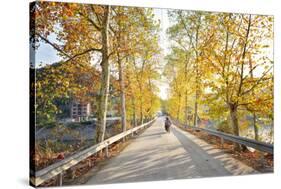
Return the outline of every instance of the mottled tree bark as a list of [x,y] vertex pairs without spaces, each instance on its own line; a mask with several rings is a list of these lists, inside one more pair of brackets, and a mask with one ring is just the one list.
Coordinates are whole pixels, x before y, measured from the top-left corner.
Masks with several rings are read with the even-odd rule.
[[123,67],[122,60],[120,58],[119,53],[117,53],[118,61],[118,67],[119,77],[120,93],[121,109],[121,119],[122,131],[125,132],[126,130],[126,115],[125,98],[125,91],[124,82],[123,71]]
[[133,126],[136,127],[137,125],[136,112],[135,99],[136,98],[132,97],[132,101],[133,113]]
[[[230,116],[230,120],[233,131],[233,134],[237,136],[239,136],[239,132],[238,117],[237,113],[238,108],[237,104],[229,103],[228,106],[229,106]],[[241,151],[239,150],[241,150],[241,146],[239,144],[235,143],[234,142],[235,150]]]
[[196,60],[195,64],[196,84],[195,98],[194,111],[194,127],[198,127],[198,107],[199,91],[199,53],[197,49],[198,47],[199,32],[201,21],[201,14],[198,18],[198,22],[196,30],[195,43],[195,50]]
[[109,74],[110,70],[109,69],[109,38],[108,34],[109,26],[109,20],[110,8],[111,7],[107,6],[104,9],[104,16],[102,24],[101,34],[102,38],[102,59],[101,66],[102,70],[101,75],[101,84],[99,97],[98,108],[98,117],[96,131],[96,143],[98,143],[103,142],[106,129],[106,124],[107,106],[108,102],[109,84],[110,75]]
[[188,107],[187,100],[188,100],[187,89],[185,92],[185,125],[188,125]]
[[253,124],[254,128],[255,140],[259,141],[259,132],[258,127],[256,123],[257,118],[256,117],[256,113],[251,114],[253,115]]

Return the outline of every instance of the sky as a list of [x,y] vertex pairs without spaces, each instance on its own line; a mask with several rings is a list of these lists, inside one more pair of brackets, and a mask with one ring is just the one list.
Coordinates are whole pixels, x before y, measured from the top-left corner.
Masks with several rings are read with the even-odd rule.
[[[40,63],[43,63],[43,65],[47,64],[51,64],[59,61],[62,60],[57,54],[57,51],[50,45],[43,42],[40,42],[40,45],[36,52],[35,57],[35,62],[37,67]],[[52,34],[47,38],[51,41],[53,41],[55,40],[55,36],[56,35]]]
[[[167,9],[154,9],[155,19],[160,20],[160,46],[163,50],[163,57],[160,59],[163,61],[162,65],[166,64],[165,63],[164,56],[168,54],[169,50],[169,46],[168,39],[166,33],[167,28],[170,26],[170,23],[168,18]],[[159,87],[159,91],[158,96],[162,99],[168,99],[169,90],[169,86],[167,82],[166,80],[165,82],[165,78],[163,78],[159,81],[157,81],[158,87]]]

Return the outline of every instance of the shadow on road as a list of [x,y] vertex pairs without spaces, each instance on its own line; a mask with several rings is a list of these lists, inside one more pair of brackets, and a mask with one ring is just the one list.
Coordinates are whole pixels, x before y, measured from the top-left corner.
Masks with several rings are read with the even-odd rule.
[[[219,149],[214,148],[213,146],[209,144],[199,145],[195,142],[189,138],[180,131],[174,128],[173,129],[173,133],[177,138],[182,145],[185,150],[190,152],[192,158],[196,163],[198,165],[202,165],[202,161],[203,163],[205,161],[209,163],[203,165],[208,167],[208,168],[205,173],[201,173],[204,174],[208,174],[208,171],[213,169],[217,169],[219,174],[214,176],[240,175],[244,175],[247,174],[258,173],[258,172],[247,166],[246,166],[228,155],[221,150]],[[199,139],[195,137],[193,137],[197,139],[194,140],[201,140]],[[213,176],[211,175],[205,175],[208,176]]]
[[166,133],[163,127],[163,119],[160,118],[155,122],[153,126],[147,129],[142,135],[137,137],[120,155],[113,158],[106,164],[97,171],[91,173],[91,177],[87,183],[88,184],[98,184],[121,183],[130,182],[153,181],[166,180],[183,179],[209,177],[250,174],[249,169],[239,166],[235,160],[219,150],[206,143],[198,143],[199,139],[176,128],[171,127],[171,133]]

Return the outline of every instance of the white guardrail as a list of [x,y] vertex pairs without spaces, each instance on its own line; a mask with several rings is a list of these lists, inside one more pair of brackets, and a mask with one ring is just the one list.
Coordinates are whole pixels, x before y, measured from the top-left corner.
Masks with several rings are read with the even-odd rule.
[[156,116],[154,119],[142,125],[135,127],[124,132],[107,139],[100,143],[86,149],[71,156],[64,159],[45,168],[35,172],[34,173],[32,169],[31,172],[32,176],[30,182],[36,186],[38,186],[48,180],[56,176],[58,176],[58,185],[62,185],[63,172],[67,170],[77,164],[83,160],[105,148],[105,152],[107,157],[108,155],[108,146],[113,143],[131,134],[133,135],[133,133],[147,126],[153,122],[158,118]]
[[[201,130],[207,132],[208,134],[216,136],[221,138],[221,145],[223,148],[224,140],[232,141],[232,142],[247,146],[263,152],[267,152],[268,153],[273,154],[273,145],[271,144],[266,143],[250,139],[244,137],[238,136],[233,135],[218,131],[214,130],[196,127],[193,127],[185,126],[192,129]],[[175,120],[172,120],[172,121],[174,125],[177,125],[186,126]]]

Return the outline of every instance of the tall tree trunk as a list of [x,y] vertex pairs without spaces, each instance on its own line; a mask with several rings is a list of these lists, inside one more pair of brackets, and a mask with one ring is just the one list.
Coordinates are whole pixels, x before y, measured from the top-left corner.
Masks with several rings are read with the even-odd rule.
[[[187,127],[188,123],[188,103],[187,105],[188,101],[188,97],[187,84],[185,87],[185,124]],[[189,60],[186,56],[185,67],[184,74],[186,85],[188,81],[187,80],[187,70],[188,72],[187,68]]]
[[143,105],[142,98],[141,96],[141,100],[140,111],[140,121],[141,123],[140,124],[142,125],[144,121],[143,118]]
[[123,67],[122,62],[120,58],[119,53],[117,53],[118,59],[118,64],[119,76],[120,92],[121,108],[121,119],[122,131],[125,132],[126,130],[126,115],[125,98],[125,91],[124,82],[123,71]]
[[199,90],[199,81],[198,66],[198,60],[196,60],[196,85],[195,83],[196,87],[195,96],[194,113],[194,127],[198,127],[198,106]]
[[[140,73],[140,77],[138,74],[136,74],[138,86],[139,86],[140,94],[141,94],[140,97],[140,124],[142,125],[144,121],[143,118],[144,117],[143,112],[143,94],[142,96],[143,92],[143,80],[142,82],[143,76],[143,72],[144,68],[145,60],[144,61],[143,59]],[[137,68],[135,58],[134,59],[134,64],[135,68]]]
[[178,95],[178,102],[177,115],[177,120],[180,121],[179,118],[180,120],[180,116],[181,104],[181,95]]
[[237,109],[237,105],[235,104],[231,104],[230,102],[229,106],[230,114],[231,121],[231,125],[233,130],[233,134],[237,136],[239,136],[239,131],[238,122]]
[[259,141],[259,134],[258,127],[256,123],[257,118],[256,117],[256,113],[255,112],[251,115],[253,115],[253,124],[254,128],[255,140]]
[[[148,118],[148,119],[152,118],[149,116],[151,116],[150,112],[152,111],[153,102],[153,98],[151,96],[150,101],[150,107],[148,111],[147,110]],[[153,92],[151,78],[149,78],[149,89],[152,93]]]
[[194,109],[194,127],[198,127],[198,106],[199,90],[199,60],[198,62],[199,57],[198,46],[199,32],[201,21],[201,14],[198,18],[198,22],[196,30],[195,43],[195,50],[196,60],[195,65],[196,79],[195,83],[196,82],[195,100]]
[[143,107],[143,95],[142,82],[141,84],[142,80],[142,78],[141,76],[141,80],[138,81],[140,90],[140,95],[141,93],[140,98],[140,124],[142,125],[144,122],[144,114],[143,110],[144,112]]
[[270,143],[273,143],[274,141],[274,118],[272,115],[271,121],[272,119],[272,124],[270,132],[270,136],[271,138],[270,139]]
[[[195,97],[194,112],[194,127],[198,127],[198,106],[199,90],[199,75],[198,71],[199,73],[198,68],[198,60],[196,60],[196,81],[195,85],[196,85]],[[197,57],[196,59],[198,59]]]
[[198,96],[197,98],[197,91],[196,93],[196,97],[194,107],[194,127],[198,127],[198,104],[197,100]]
[[188,123],[188,110],[187,99],[188,101],[187,89],[185,92],[185,124],[187,127]]
[[137,126],[136,113],[135,99],[136,98],[132,97],[132,101],[133,113],[133,126],[136,127]]
[[[254,134],[255,140],[259,141],[259,134],[258,127],[256,123],[256,118],[257,120],[256,113],[254,112],[252,112],[253,118]],[[250,73],[251,77],[252,80],[254,78],[253,74],[253,67],[251,58],[250,56],[249,64],[250,70],[252,70]],[[254,97],[255,95],[255,93],[253,89],[252,94]]]
[[[239,132],[238,119],[237,113],[238,108],[236,104],[229,103],[230,118],[231,124],[233,130],[233,134],[237,136],[239,136]],[[241,150],[241,146],[239,144],[235,143],[235,150],[241,151],[239,150]]]
[[108,35],[110,7],[106,6],[104,10],[104,17],[102,23],[101,36],[102,34],[102,56],[101,69],[102,67],[101,76],[101,83],[99,100],[98,107],[98,117],[96,131],[96,143],[98,143],[103,142],[106,129],[106,124],[107,106],[108,102],[109,84],[110,75],[109,74],[110,70],[109,69],[109,52]]

